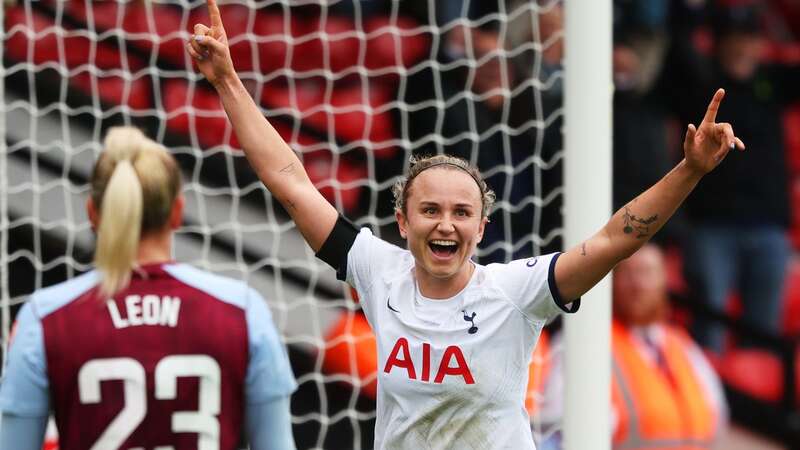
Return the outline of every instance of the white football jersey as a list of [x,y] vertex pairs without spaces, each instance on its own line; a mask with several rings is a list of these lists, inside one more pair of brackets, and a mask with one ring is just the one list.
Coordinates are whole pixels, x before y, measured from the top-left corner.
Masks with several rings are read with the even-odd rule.
[[[524,401],[528,379],[530,357],[544,325],[562,310],[553,275],[553,267],[558,253],[504,264],[477,265],[469,284],[455,297],[441,300],[427,299],[420,294],[413,272],[415,260],[409,251],[390,244],[376,237],[367,229],[362,229],[348,254],[347,280],[358,292],[363,310],[376,335],[378,347],[378,383],[375,449],[533,449],[534,445]],[[574,312],[579,305],[575,301],[568,312]]]

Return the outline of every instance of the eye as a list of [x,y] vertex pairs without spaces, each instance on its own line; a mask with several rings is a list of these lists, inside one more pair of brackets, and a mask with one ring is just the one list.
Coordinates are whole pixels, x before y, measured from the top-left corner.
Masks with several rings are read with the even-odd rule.
[[459,217],[467,217],[470,215],[468,211],[465,209],[460,209],[462,208],[455,210],[455,215]]
[[430,215],[432,215],[436,213],[436,208],[431,206],[423,208],[423,214]]

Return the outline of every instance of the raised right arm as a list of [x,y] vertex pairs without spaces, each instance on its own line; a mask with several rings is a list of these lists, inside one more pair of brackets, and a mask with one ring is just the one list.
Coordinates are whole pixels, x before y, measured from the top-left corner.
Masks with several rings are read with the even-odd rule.
[[338,216],[336,209],[321,195],[310,180],[302,164],[293,151],[266,119],[236,74],[231,57],[219,9],[215,0],[207,0],[211,27],[200,24],[195,25],[195,35],[187,45],[187,50],[196,62],[201,72],[217,91],[238,139],[252,168],[267,188],[289,213],[306,240],[315,252],[319,250],[333,228]]

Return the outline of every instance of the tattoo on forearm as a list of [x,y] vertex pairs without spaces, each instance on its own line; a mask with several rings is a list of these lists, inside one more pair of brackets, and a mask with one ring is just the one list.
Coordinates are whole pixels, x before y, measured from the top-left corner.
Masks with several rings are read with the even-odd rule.
[[636,238],[642,238],[650,235],[650,225],[658,220],[658,213],[647,218],[639,217],[631,213],[629,207],[625,205],[623,218],[624,222],[624,226],[623,230],[625,234],[630,234],[636,232]]
[[294,171],[295,169],[295,164],[293,163],[291,163],[281,169],[280,170],[279,172],[282,173],[290,173]]
[[290,200],[288,202],[288,206],[292,209],[297,209],[296,205],[295,204],[295,203]]
[[587,255],[586,248],[586,244],[584,241],[581,246],[581,254],[582,256],[586,256]]

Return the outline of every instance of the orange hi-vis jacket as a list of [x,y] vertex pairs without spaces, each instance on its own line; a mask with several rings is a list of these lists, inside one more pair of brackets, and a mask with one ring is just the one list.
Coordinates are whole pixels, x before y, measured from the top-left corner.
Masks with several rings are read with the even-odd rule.
[[718,414],[692,365],[686,349],[692,343],[686,332],[666,325],[659,366],[645,359],[636,344],[630,331],[615,320],[612,326],[613,365],[612,400],[619,420],[613,438],[615,450],[691,450],[712,448]]

